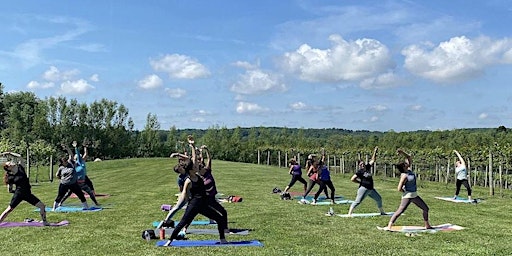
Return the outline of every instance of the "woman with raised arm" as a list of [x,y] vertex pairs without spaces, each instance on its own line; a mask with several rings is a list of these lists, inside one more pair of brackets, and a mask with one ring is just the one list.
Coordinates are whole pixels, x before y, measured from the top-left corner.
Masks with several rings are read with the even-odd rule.
[[417,193],[416,175],[410,168],[412,164],[412,159],[411,155],[405,152],[401,149],[397,149],[397,154],[405,156],[406,160],[396,165],[395,165],[401,174],[400,179],[397,190],[403,193],[400,205],[391,218],[388,224],[387,229],[391,229],[393,225],[397,219],[407,208],[411,202],[420,208],[423,212],[423,217],[425,228],[430,229],[432,228],[429,222],[429,208],[423,200]]
[[374,199],[381,214],[384,215],[386,214],[383,208],[382,198],[379,193],[375,190],[374,185],[371,169],[376,160],[376,156],[378,151],[378,147],[375,147],[372,157],[366,165],[362,159],[358,160],[359,170],[351,177],[351,181],[359,184],[359,189],[358,187],[356,198],[351,205],[349,209],[348,215],[351,216],[355,208],[368,196],[373,199]]
[[[0,224],[23,200],[39,208],[42,222],[45,226],[49,225],[46,218],[45,204],[40,201],[31,191],[31,186],[24,167],[23,161],[20,154],[11,152],[4,152],[0,154],[0,155],[4,156],[8,155],[20,159],[17,162],[13,161],[8,161],[3,164],[4,174],[4,183],[7,185],[9,193],[13,193],[13,195],[9,205],[0,215]],[[15,189],[12,187],[15,186]]]
[[461,185],[464,185],[467,190],[468,196],[468,200],[472,202],[472,190],[469,184],[468,179],[468,172],[466,168],[466,164],[464,160],[460,154],[457,150],[453,150],[453,152],[457,155],[458,159],[455,164],[456,184],[456,189],[454,199],[457,199],[458,196],[460,191]]
[[290,165],[289,174],[292,175],[291,181],[289,183],[286,187],[283,193],[287,193],[290,188],[298,181],[303,184],[304,188],[304,192],[306,192],[307,188],[307,183],[303,177],[302,176],[302,168],[300,164],[296,161],[295,157],[290,160]]
[[313,200],[313,203],[316,203],[317,200],[322,191],[324,191],[329,187],[331,193],[330,194],[331,203],[335,205],[335,188],[331,180],[329,168],[324,164],[325,158],[323,157],[318,166],[318,174],[320,187],[316,193]]
[[80,187],[77,182],[78,179],[72,158],[72,154],[70,149],[67,146],[63,145],[63,148],[68,151],[68,157],[63,157],[59,159],[59,167],[56,176],[59,178],[60,182],[57,196],[54,202],[52,211],[54,211],[63,203],[63,198],[68,191],[75,193],[81,202],[84,210],[89,208],[85,197]]
[[179,197],[177,202],[170,211],[164,222],[169,222],[179,209],[188,201],[188,204],[184,214],[180,221],[174,229],[168,241],[164,246],[171,246],[172,241],[176,239],[182,228],[191,223],[198,213],[216,221],[220,239],[220,243],[227,243],[225,236],[225,231],[227,228],[227,224],[226,217],[221,215],[212,205],[212,201],[208,197],[203,179],[197,174],[200,171],[193,139],[189,136],[189,144],[192,150],[191,158],[179,162],[176,168],[187,172],[189,175],[185,182],[183,190]]

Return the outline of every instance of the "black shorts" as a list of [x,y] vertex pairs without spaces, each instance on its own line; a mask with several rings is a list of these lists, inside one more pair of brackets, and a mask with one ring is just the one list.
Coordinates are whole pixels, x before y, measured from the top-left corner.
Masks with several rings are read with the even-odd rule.
[[23,201],[25,201],[35,206],[40,200],[34,195],[29,191],[20,191],[16,190],[13,196],[9,205],[10,205],[10,207],[14,209],[16,207]]

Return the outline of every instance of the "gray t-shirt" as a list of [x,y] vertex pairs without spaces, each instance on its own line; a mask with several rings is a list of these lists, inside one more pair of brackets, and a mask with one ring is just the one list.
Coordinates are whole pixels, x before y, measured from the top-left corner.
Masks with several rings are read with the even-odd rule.
[[72,184],[77,182],[77,177],[75,169],[71,167],[61,166],[59,166],[59,168],[57,172],[57,177],[61,178],[60,179],[60,183],[64,185],[67,185]]

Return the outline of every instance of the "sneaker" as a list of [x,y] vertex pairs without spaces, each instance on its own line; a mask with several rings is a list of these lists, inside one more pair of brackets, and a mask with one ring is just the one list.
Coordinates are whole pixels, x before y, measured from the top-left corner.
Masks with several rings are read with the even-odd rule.
[[171,246],[172,240],[168,240],[163,246],[167,246],[165,247]]
[[44,226],[50,226],[50,223],[46,221],[44,221],[42,222]]

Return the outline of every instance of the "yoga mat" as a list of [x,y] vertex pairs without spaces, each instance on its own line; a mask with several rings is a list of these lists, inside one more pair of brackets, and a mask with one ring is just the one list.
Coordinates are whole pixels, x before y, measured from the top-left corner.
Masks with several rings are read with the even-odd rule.
[[[19,227],[44,227],[43,223],[38,221],[32,221],[28,222],[1,222],[0,224],[0,228]],[[55,227],[61,226],[65,226],[69,224],[70,223],[66,220],[56,223],[50,223],[50,226]]]
[[[263,245],[260,241],[256,240],[246,241],[231,241],[225,244],[221,244],[220,245],[219,240],[174,240],[171,244],[172,247],[199,247],[210,246],[208,247],[216,246],[214,247],[223,246],[263,246]],[[164,240],[161,240],[156,242],[156,246],[161,247],[165,246],[163,245],[168,241]]]
[[[210,220],[195,220],[189,225],[218,225],[215,223],[210,223]],[[152,223],[153,227],[158,227],[161,221],[155,221]],[[175,220],[174,225],[176,225],[180,222]]]
[[[91,212],[95,212],[103,210],[103,208],[99,207],[91,207],[85,210],[81,207],[66,206],[62,206],[57,208],[53,211],[53,208],[51,207],[47,207],[44,209],[48,212]],[[38,208],[34,211],[40,211],[40,209]]]
[[[96,193],[95,196],[97,198],[105,198],[110,197],[110,194],[108,194]],[[73,198],[77,198],[76,194],[72,193],[70,197]],[[86,193],[84,191],[84,196],[87,198],[91,197]]]
[[386,212],[386,214],[384,215],[379,214],[381,213],[354,213],[350,216],[347,214],[335,214],[336,216],[348,218],[353,217],[366,217],[383,216],[391,216],[395,213],[393,212]]
[[451,202],[460,203],[477,203],[481,202],[481,199],[477,199],[469,200],[466,198],[458,197],[455,199],[452,197],[436,197],[434,198],[438,199]]
[[433,226],[433,229],[427,229],[423,226],[394,226],[390,229],[389,230],[385,227],[376,227],[380,230],[390,231],[393,232],[414,233],[435,233],[441,231],[453,231],[460,230],[464,229],[464,228],[460,226],[447,223],[448,224],[436,225],[438,226]]
[[[298,201],[299,204],[316,205],[332,205],[331,202],[332,201],[318,201],[315,203],[313,203],[307,200],[302,200],[302,199]],[[350,204],[354,201],[348,200],[337,200],[336,199],[335,204]]]
[[[218,230],[216,229],[187,229],[186,234],[192,234],[211,235],[218,235]],[[230,233],[224,233],[227,235],[248,235],[250,230],[246,229],[229,229]],[[166,228],[165,231],[166,237],[170,236],[174,229],[172,228]],[[155,234],[159,234],[159,229],[154,229]]]

